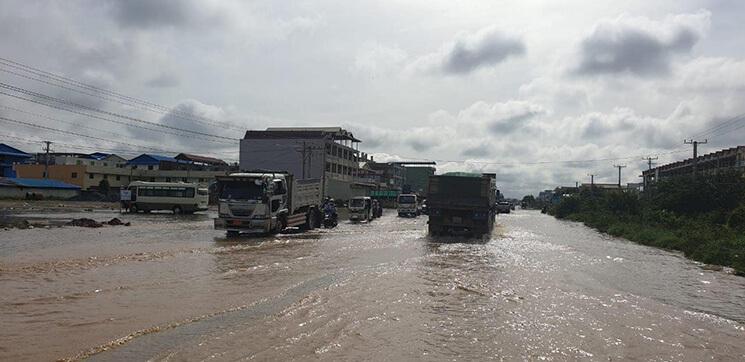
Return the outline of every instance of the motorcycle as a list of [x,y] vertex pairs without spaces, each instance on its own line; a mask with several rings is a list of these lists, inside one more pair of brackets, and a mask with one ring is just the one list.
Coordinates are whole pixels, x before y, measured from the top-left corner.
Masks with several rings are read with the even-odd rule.
[[333,228],[337,226],[338,224],[338,215],[334,213],[326,212],[324,213],[323,226],[325,228]]

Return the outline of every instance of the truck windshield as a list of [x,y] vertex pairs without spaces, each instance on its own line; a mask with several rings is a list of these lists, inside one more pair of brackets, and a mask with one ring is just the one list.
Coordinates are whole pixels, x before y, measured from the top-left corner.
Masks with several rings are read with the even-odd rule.
[[415,203],[415,196],[411,195],[400,195],[397,202],[406,204]]
[[352,199],[350,202],[350,207],[363,207],[364,205],[364,199]]
[[255,200],[260,199],[263,195],[263,186],[255,184],[253,180],[248,180],[246,181],[221,181],[219,185],[220,189],[219,198],[222,199],[247,200]]

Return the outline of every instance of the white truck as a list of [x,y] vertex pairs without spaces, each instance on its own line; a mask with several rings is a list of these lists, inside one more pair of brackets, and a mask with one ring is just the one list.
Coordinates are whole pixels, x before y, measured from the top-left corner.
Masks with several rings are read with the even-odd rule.
[[291,174],[284,172],[261,172],[236,173],[226,176],[217,176],[218,210],[218,216],[214,221],[215,229],[226,230],[228,236],[236,236],[242,233],[263,234],[279,232],[288,227],[300,227],[304,229],[312,229],[320,226],[322,219],[320,208],[322,197],[322,190],[321,181],[317,179],[303,180],[296,180]]
[[400,194],[397,199],[397,210],[399,216],[410,216],[414,217],[418,216],[420,212],[419,205],[419,201],[417,195],[413,194]]

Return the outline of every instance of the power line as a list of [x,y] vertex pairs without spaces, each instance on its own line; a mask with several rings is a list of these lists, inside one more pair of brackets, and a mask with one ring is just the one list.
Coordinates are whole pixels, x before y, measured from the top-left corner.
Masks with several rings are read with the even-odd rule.
[[64,107],[59,105],[42,102],[38,100],[24,97],[0,91],[0,95],[4,95],[10,97],[29,102],[64,111],[95,119],[101,120],[126,126],[156,132],[194,139],[197,139],[211,142],[225,144],[235,144],[232,142],[228,142],[202,137],[196,136],[189,134],[183,134],[161,129],[150,128],[143,126],[109,118],[87,113]]
[[[6,69],[0,68],[1,71],[26,79],[35,81],[70,91],[89,96],[135,108],[140,110],[152,112],[164,115],[168,115],[200,124],[229,128],[244,131],[245,129],[240,127],[234,126],[228,123],[216,121],[204,117],[181,111],[163,106],[151,106],[143,105],[139,103],[121,99],[121,97],[111,97],[82,90],[49,81]],[[0,60],[0,65],[8,65],[2,63]]]
[[714,133],[718,133],[735,124],[741,121],[745,120],[745,113],[738,115],[720,123],[714,126],[703,130],[691,138],[702,138],[706,136],[710,135]]
[[[643,157],[643,155],[637,155],[635,156],[611,158],[576,160],[562,160],[546,161],[524,162],[520,161],[507,163],[486,161],[468,160],[455,160],[433,159],[399,156],[405,159],[414,160],[419,160],[432,161],[446,163],[471,163],[501,166],[532,165],[551,164],[574,163],[581,163],[602,162],[613,161],[628,160]],[[660,153],[658,155],[667,155],[688,152],[687,150],[677,150],[668,152]]]
[[138,104],[146,107],[150,107],[168,112],[176,112],[182,114],[191,119],[198,119],[220,123],[207,117],[190,114],[172,109],[168,107],[152,102],[125,95],[121,93],[92,85],[70,78],[46,71],[23,63],[0,57],[0,64],[29,73],[65,84],[105,94],[109,96],[114,97],[133,104]]
[[191,134],[225,140],[237,141],[240,139],[217,135],[199,131],[196,131],[184,128],[166,125],[158,123],[147,121],[113,112],[107,111],[84,105],[58,98],[53,97],[1,82],[0,83],[0,88],[2,88],[29,96],[35,97],[54,102],[86,110],[135,122],[146,124],[153,126]]

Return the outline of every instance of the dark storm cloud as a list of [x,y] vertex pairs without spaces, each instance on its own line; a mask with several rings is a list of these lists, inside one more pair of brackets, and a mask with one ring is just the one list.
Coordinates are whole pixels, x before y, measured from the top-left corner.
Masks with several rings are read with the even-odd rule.
[[419,152],[427,151],[434,147],[435,143],[421,139],[410,139],[405,142],[405,143],[411,147],[413,149]]
[[535,117],[543,113],[542,111],[530,109],[526,109],[524,113],[517,114],[506,118],[496,120],[490,123],[489,128],[490,132],[497,135],[512,133],[521,128],[526,124],[524,122]]
[[178,86],[180,83],[180,79],[173,75],[169,74],[162,74],[149,80],[145,83],[147,86],[155,88],[169,88]]
[[491,150],[488,144],[481,144],[477,145],[464,149],[461,153],[461,155],[467,157],[485,157],[491,155]]
[[508,37],[499,32],[494,29],[488,29],[488,31],[481,32],[472,37],[460,39],[456,41],[445,55],[443,66],[443,71],[447,73],[456,74],[464,74],[485,66],[495,65],[501,62],[511,55],[521,55],[525,53],[525,47],[521,40]]
[[[690,52],[692,48],[701,38],[702,34],[700,22],[686,21],[677,18],[664,23],[650,25],[639,22],[624,21],[624,19],[599,24],[580,44],[580,57],[578,66],[574,70],[574,74],[587,75],[629,73],[637,75],[666,75],[670,70],[670,64],[674,56]],[[699,17],[709,19],[707,14],[689,16],[689,18]]]
[[159,0],[155,1],[147,0],[127,0],[125,1],[116,1],[112,2],[112,9],[114,17],[120,26],[124,27],[141,28],[180,27],[186,27],[200,24],[215,14],[204,3],[187,0]]

